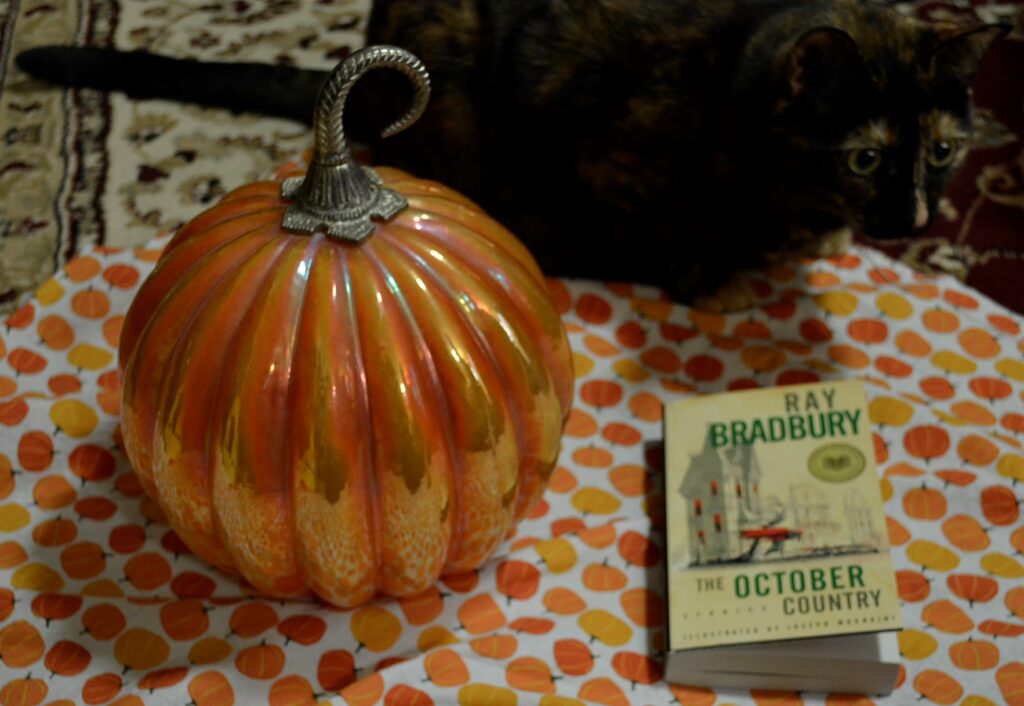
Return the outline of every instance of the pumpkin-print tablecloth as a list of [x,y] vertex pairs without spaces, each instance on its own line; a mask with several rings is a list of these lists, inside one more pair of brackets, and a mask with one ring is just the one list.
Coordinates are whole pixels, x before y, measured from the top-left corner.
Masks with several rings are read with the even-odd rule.
[[[730,316],[702,313],[667,302],[655,289],[580,281],[550,282],[573,346],[577,378],[575,407],[565,432],[563,452],[543,501],[490,563],[478,572],[448,577],[424,594],[342,612],[313,602],[285,603],[261,599],[192,556],[142,490],[117,446],[119,391],[115,352],[123,314],[164,240],[145,250],[99,250],[72,260],[0,329],[0,705],[52,704],[250,704],[523,705],[904,704],[924,702],[975,706],[1024,703],[1024,530],[1020,508],[1024,495],[1024,339],[1021,319],[948,278],[926,279],[868,249],[754,276],[762,307]],[[672,398],[721,390],[849,377],[867,380],[877,457],[906,628],[898,637],[904,661],[898,690],[890,697],[707,690],[663,682],[658,656],[663,644],[661,403]]]

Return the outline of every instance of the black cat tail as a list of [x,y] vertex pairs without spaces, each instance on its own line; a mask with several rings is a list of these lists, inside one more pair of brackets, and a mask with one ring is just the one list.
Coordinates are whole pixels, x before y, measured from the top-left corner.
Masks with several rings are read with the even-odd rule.
[[140,51],[128,52],[99,48],[59,46],[44,46],[23,51],[16,58],[17,66],[29,75],[58,85],[122,92],[137,98],[158,98],[290,119],[306,125],[311,125],[316,96],[328,72],[301,69],[280,65],[252,63],[203,62],[167,57]]

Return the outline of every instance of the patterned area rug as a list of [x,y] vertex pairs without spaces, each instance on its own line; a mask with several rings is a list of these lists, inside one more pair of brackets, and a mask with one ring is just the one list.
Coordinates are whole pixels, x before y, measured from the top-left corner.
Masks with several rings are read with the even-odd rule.
[[[135,246],[186,221],[227,190],[267,174],[308,146],[308,133],[289,122],[156,101],[140,101],[88,91],[64,92],[30,81],[12,65],[13,56],[22,49],[48,43],[107,45],[206,59],[286,62],[327,69],[364,41],[361,30],[371,0],[209,0],[84,0],[55,3],[44,0],[0,0],[0,83],[0,133],[4,141],[0,164],[0,313],[13,310],[17,302],[75,254],[96,245]],[[1024,152],[1019,138],[1024,132],[1024,33],[1018,28],[1011,40],[1003,42],[990,56],[975,89],[986,123],[983,141],[945,199],[941,217],[924,239],[877,246],[920,270],[947,272],[1017,311],[1024,311],[1024,290],[1014,280],[1024,269]],[[929,20],[990,21],[1019,19],[1022,2],[917,2],[900,6]]]
[[343,0],[326,3],[313,0],[85,0],[55,3],[44,0],[0,0],[0,66],[7,67],[0,82],[0,133],[4,141],[0,167],[0,312],[12,309],[21,295],[32,290],[77,252],[88,252],[93,245],[133,246],[148,242],[156,233],[176,228],[235,186],[270,175],[276,166],[296,156],[310,142],[306,131],[292,123],[158,101],[133,101],[121,95],[55,90],[28,79],[13,64],[13,57],[24,48],[51,43],[69,43],[151,50],[172,55],[221,60],[292,62],[309,67],[330,68],[363,40],[359,25],[369,9],[369,0]]

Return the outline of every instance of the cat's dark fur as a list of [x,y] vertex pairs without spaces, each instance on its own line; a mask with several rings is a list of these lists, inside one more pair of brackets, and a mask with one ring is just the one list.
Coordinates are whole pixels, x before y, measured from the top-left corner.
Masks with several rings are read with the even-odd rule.
[[[928,225],[949,177],[964,160],[973,129],[969,85],[987,48],[1004,30],[989,26],[967,31],[923,25],[883,7],[850,0],[644,0],[377,0],[369,23],[368,42],[401,45],[419,55],[431,72],[434,89],[430,106],[418,125],[378,146],[377,160],[444,181],[477,200],[526,242],[548,273],[657,283],[683,300],[718,287],[736,269],[791,255],[812,253],[848,226],[876,237],[906,236]],[[407,90],[400,76],[370,75],[353,95],[348,110],[384,123],[403,109]]]

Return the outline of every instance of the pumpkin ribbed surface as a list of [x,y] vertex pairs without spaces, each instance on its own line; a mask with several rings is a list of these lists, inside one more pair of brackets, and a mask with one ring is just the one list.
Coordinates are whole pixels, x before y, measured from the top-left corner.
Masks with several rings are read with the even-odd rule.
[[135,299],[125,321],[119,352],[124,381],[122,430],[126,450],[146,491],[160,503],[177,533],[201,557],[224,570],[238,572],[259,591],[284,597],[313,592],[338,605],[355,605],[380,592],[404,596],[424,589],[443,572],[466,570],[480,565],[539,497],[557,457],[561,432],[572,398],[571,358],[565,335],[538,267],[522,245],[469,201],[449,189],[394,170],[379,169],[386,186],[404,195],[410,206],[359,245],[287,232],[280,225],[286,205],[275,181],[240,187],[179,231]]

